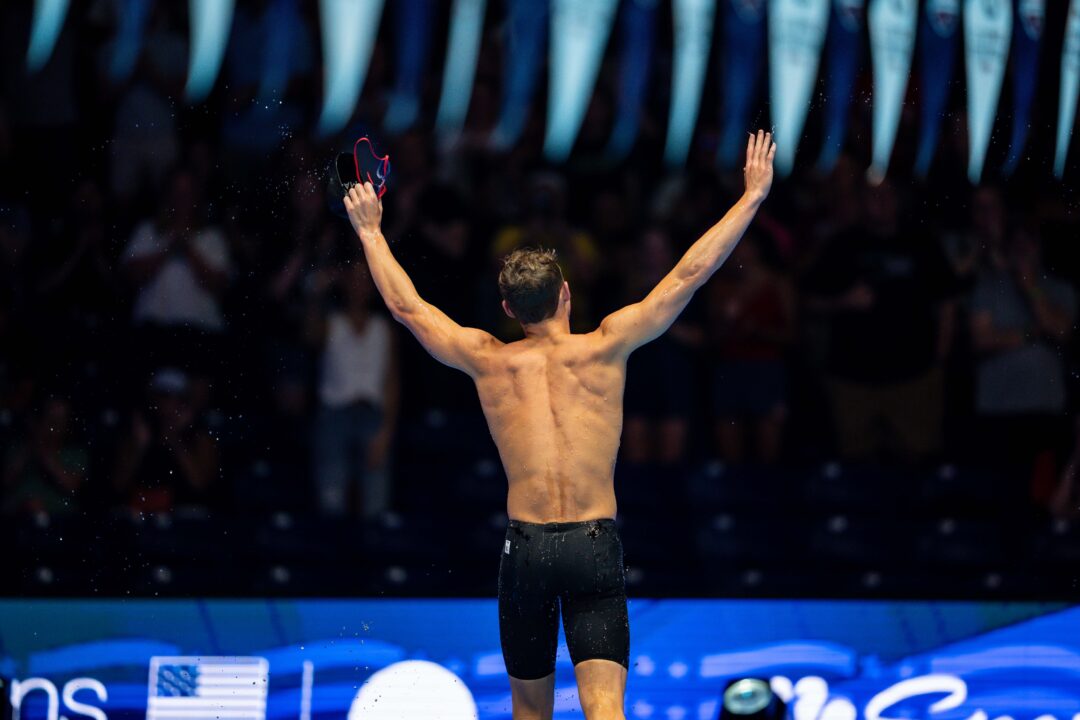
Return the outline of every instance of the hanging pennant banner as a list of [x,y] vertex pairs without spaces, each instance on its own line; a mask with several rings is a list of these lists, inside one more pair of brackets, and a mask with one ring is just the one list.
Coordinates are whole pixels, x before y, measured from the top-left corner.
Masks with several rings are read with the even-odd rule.
[[300,0],[272,0],[264,12],[261,20],[263,41],[262,56],[262,72],[257,97],[259,104],[272,109],[284,96],[287,90],[295,57],[295,29],[303,22],[298,5]]
[[802,132],[813,92],[829,17],[829,0],[772,0],[769,4],[769,31],[770,97],[773,131],[777,147],[775,165],[780,176],[788,176],[793,168],[796,151]]
[[142,48],[145,29],[152,5],[152,0],[123,0],[117,8],[117,35],[113,43],[108,72],[109,78],[113,83],[119,83],[128,79],[133,71]]
[[549,69],[549,89],[547,123],[544,151],[548,159],[554,162],[563,162],[570,154],[594,88],[601,60],[615,19],[617,0],[553,0]]
[[450,30],[439,105],[436,122],[436,130],[445,137],[457,134],[464,125],[472,92],[487,0],[454,0],[450,23]]
[[969,158],[968,175],[971,182],[978,183],[981,178],[986,153],[995,118],[1011,40],[1013,13],[1010,0],[966,0],[963,17],[967,84],[969,143]]
[[321,0],[320,15],[323,54],[324,96],[322,109],[318,124],[318,134],[325,136],[341,129],[353,114],[367,71],[374,45],[383,6],[383,0],[368,0],[362,3],[351,0]]
[[834,0],[826,43],[826,63],[824,113],[824,139],[822,151],[817,164],[818,170],[827,174],[834,167],[843,147],[855,82],[861,59],[862,33],[864,17],[864,0]]
[[34,73],[42,69],[51,56],[65,20],[69,5],[69,0],[35,0],[30,41],[28,46],[26,62],[29,72]]
[[189,66],[185,95],[189,102],[199,102],[209,94],[217,77],[224,55],[231,28],[235,0],[190,0],[189,5],[190,28],[191,38],[189,42]]
[[1066,26],[1061,65],[1058,118],[1054,170],[1055,177],[1063,178],[1077,108],[1078,94],[1080,94],[1080,0],[1071,0]]
[[928,174],[938,142],[940,125],[945,111],[951,85],[959,35],[960,0],[926,0],[921,22],[920,61],[919,74],[921,86],[920,126],[921,132],[915,163],[915,173],[923,178]]
[[715,12],[715,0],[674,0],[673,9],[674,51],[673,76],[664,159],[668,166],[683,165],[688,154],[698,114],[712,36]]
[[1018,30],[1013,32],[1012,53],[1013,120],[1009,152],[1002,171],[1005,176],[1011,176],[1018,164],[1028,136],[1030,111],[1037,85],[1041,44],[1045,15],[1045,0],[1018,0],[1015,22]]
[[384,128],[391,133],[399,133],[411,127],[416,121],[420,107],[420,93],[423,75],[427,61],[432,26],[433,0],[399,0],[394,4],[395,20],[395,48],[396,76],[394,88],[390,95],[387,111],[384,120]]
[[765,0],[722,0],[722,40],[720,50],[720,95],[721,101],[720,134],[716,160],[721,168],[729,169],[741,166],[745,149],[747,134],[750,130],[750,113],[756,99],[765,55],[766,32],[765,13]]
[[873,81],[873,107],[872,111],[873,133],[870,177],[873,182],[879,182],[886,175],[892,152],[910,72],[918,14],[918,0],[871,0],[868,12]]
[[490,139],[491,146],[498,150],[504,150],[515,144],[524,128],[535,89],[543,57],[548,15],[548,0],[507,0],[507,10],[504,75],[504,94],[500,119]]
[[618,160],[625,158],[631,150],[638,135],[641,111],[644,103],[654,45],[654,28],[658,0],[628,0],[621,5],[619,24],[620,45],[617,108],[614,128],[605,154],[609,159]]

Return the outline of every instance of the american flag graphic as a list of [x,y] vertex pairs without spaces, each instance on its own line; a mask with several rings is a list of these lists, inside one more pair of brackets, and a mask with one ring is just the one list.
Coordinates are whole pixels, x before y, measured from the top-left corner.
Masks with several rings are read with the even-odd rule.
[[266,659],[255,657],[153,657],[150,663],[147,720],[265,720],[268,685],[268,663]]

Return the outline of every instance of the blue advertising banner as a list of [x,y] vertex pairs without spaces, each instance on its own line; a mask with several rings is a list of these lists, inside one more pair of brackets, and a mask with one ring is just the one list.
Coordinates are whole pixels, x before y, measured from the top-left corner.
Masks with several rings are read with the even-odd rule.
[[716,159],[720,167],[729,169],[741,166],[745,149],[747,134],[751,129],[750,114],[757,96],[765,55],[766,32],[765,11],[765,0],[722,0],[722,22],[720,55],[720,96],[721,102],[720,135]]
[[918,0],[871,0],[868,11],[868,18],[872,64],[873,86],[871,180],[878,181],[884,177],[889,166],[909,78],[918,16]]
[[615,123],[605,154],[610,158],[616,160],[625,158],[633,147],[639,131],[641,110],[645,100],[655,42],[655,18],[659,0],[628,0],[621,4],[619,22],[619,58],[617,108]]
[[829,0],[772,0],[769,5],[769,53],[770,101],[773,131],[777,147],[775,162],[777,171],[781,177],[789,175],[793,168],[796,153],[817,78],[818,67],[829,18]]
[[[11,696],[22,720],[54,720],[75,715],[97,720],[211,718],[330,720],[510,719],[510,690],[499,646],[496,603],[492,600],[385,600],[99,601],[0,600],[0,673],[12,678]],[[725,682],[745,675],[767,678],[798,720],[821,718],[896,718],[1074,720],[1080,712],[1080,608],[1051,603],[631,599],[632,644],[626,702],[627,718],[715,720]],[[582,718],[571,663],[561,643],[556,664],[555,719]]]
[[1010,0],[966,0],[963,19],[966,62],[969,145],[969,157],[968,178],[975,184],[980,181],[996,113],[1011,40],[1013,13]]
[[1008,176],[1015,172],[1028,137],[1030,111],[1037,85],[1041,44],[1045,21],[1045,0],[1018,0],[1015,25],[1019,29],[1014,31],[1012,48],[1013,88],[1013,108],[1012,129],[1009,152],[1003,168],[1003,174]]
[[960,0],[927,0],[922,17],[920,36],[920,68],[921,98],[920,119],[921,132],[914,170],[921,178],[928,174],[938,142],[940,125],[944,114],[952,80],[959,35]]
[[862,34],[864,22],[864,0],[834,0],[826,44],[826,62],[824,112],[824,130],[823,147],[817,163],[818,170],[826,173],[832,170],[842,150],[847,131],[848,117],[853,96],[854,86],[861,59]]

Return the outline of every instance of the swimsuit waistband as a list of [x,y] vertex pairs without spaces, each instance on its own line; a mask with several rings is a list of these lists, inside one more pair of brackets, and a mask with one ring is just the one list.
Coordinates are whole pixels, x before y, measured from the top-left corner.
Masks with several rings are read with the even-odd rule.
[[529,529],[537,532],[552,533],[563,532],[591,526],[615,526],[615,520],[611,518],[600,518],[590,520],[567,522],[559,522],[537,523],[527,522],[514,519],[509,519],[509,527],[514,528]]

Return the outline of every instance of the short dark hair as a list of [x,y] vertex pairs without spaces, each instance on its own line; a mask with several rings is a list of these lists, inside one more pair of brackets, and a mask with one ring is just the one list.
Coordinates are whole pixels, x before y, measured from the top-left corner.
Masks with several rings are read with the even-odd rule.
[[559,295],[564,279],[553,249],[529,248],[520,248],[505,256],[498,280],[500,293],[514,315],[522,324],[530,324],[542,321],[553,315],[558,305]]

